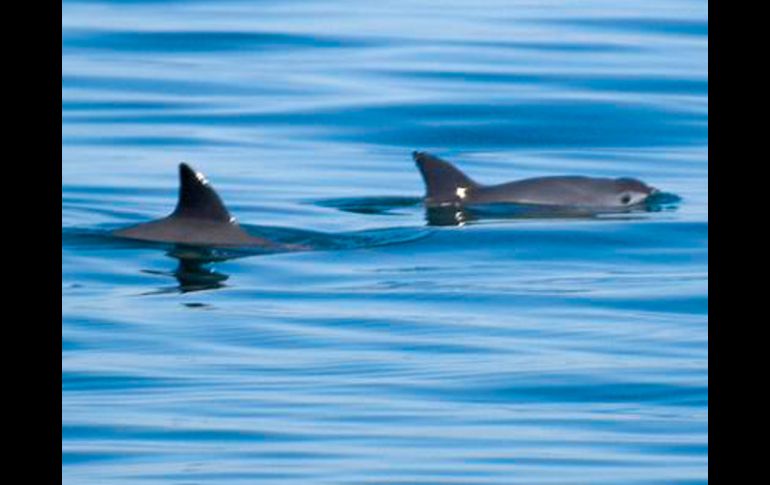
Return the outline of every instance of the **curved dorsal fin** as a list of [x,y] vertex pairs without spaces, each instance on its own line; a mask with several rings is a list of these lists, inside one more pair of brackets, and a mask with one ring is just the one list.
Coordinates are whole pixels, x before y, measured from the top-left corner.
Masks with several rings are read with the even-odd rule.
[[172,216],[203,219],[225,222],[233,222],[233,219],[219,196],[203,175],[184,163],[179,164],[180,184],[178,202]]
[[413,157],[420,170],[426,186],[426,197],[433,203],[455,202],[459,200],[467,189],[477,188],[480,185],[474,181],[453,165],[446,161],[425,152],[414,151]]

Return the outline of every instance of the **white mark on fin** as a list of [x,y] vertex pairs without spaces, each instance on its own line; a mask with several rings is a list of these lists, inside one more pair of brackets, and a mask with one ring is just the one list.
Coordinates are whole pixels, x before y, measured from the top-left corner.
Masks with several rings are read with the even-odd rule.
[[202,173],[197,171],[196,170],[195,175],[199,182],[203,185],[208,185],[209,182],[208,181]]
[[465,199],[467,195],[467,190],[469,190],[465,187],[458,187],[456,190],[456,195],[461,199]]

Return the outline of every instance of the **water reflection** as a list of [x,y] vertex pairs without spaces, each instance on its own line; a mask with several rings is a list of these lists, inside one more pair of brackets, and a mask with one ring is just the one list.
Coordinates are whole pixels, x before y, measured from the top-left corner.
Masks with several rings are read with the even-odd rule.
[[484,220],[510,220],[533,219],[567,219],[571,218],[582,219],[596,217],[598,213],[583,209],[574,208],[535,206],[530,206],[519,204],[490,204],[468,207],[455,206],[435,207],[425,207],[425,220],[429,226],[459,226]]
[[[163,288],[146,294],[170,293],[184,293],[224,288],[229,276],[212,268],[212,264],[239,258],[314,251],[338,251],[377,247],[412,242],[428,236],[429,232],[417,227],[403,227],[376,229],[332,234],[310,231],[263,227],[259,230],[255,230],[255,226],[244,226],[256,234],[260,234],[275,242],[276,246],[268,249],[262,247],[224,248],[184,245],[178,244],[167,249],[165,255],[176,260],[178,266],[172,271],[163,271],[144,269],[143,273],[176,278],[177,285]],[[129,247],[170,247],[165,243],[157,243],[142,241],[128,241]],[[107,236],[106,241],[110,243],[120,238]]]
[[381,215],[398,216],[415,215],[424,210],[424,219],[428,226],[455,226],[488,220],[556,219],[637,218],[647,213],[675,210],[681,198],[675,194],[660,192],[648,198],[645,204],[619,210],[605,209],[599,210],[587,207],[554,206],[509,203],[482,204],[470,206],[425,207],[421,198],[411,197],[365,197],[330,199],[313,202],[317,205],[346,212],[364,215]]
[[430,207],[425,207],[425,219],[428,226],[458,226],[487,220],[491,221],[547,219],[609,219],[616,220],[623,219],[628,220],[643,217],[649,213],[676,209],[675,205],[656,205],[649,204],[621,210],[598,210],[586,207],[545,206],[508,203],[504,204],[491,204],[463,207],[458,206]]
[[186,293],[219,289],[226,286],[224,282],[229,279],[229,275],[216,270],[210,266],[214,263],[221,262],[243,256],[235,253],[227,253],[217,249],[177,245],[165,254],[176,261],[177,265],[173,271],[143,270],[141,271],[148,274],[167,276],[174,278],[177,284],[171,287],[165,287],[143,294]]

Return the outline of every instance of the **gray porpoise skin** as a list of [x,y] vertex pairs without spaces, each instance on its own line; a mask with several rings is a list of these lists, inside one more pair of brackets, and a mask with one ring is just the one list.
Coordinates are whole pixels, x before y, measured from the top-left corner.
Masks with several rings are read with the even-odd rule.
[[231,215],[216,192],[203,175],[182,162],[179,166],[180,183],[178,203],[174,211],[167,217],[112,232],[116,236],[138,240],[208,246],[231,246],[246,247],[250,246],[273,247],[277,244],[265,239],[252,236],[245,232]]
[[497,185],[482,185],[474,181],[450,163],[425,152],[414,152],[413,157],[422,175],[426,185],[425,205],[429,207],[460,206],[478,204],[507,203],[614,210],[625,210],[640,206],[653,194],[659,191],[638,180],[630,178],[599,178],[580,176],[554,176],[530,178]]

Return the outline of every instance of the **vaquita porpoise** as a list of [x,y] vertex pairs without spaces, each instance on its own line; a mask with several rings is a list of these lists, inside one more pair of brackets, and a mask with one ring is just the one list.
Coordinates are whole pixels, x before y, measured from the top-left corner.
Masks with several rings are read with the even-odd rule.
[[626,210],[643,205],[648,197],[658,192],[656,188],[649,186],[638,180],[630,178],[598,178],[582,176],[552,176],[524,179],[497,185],[483,185],[475,182],[452,164],[425,152],[413,152],[413,157],[421,173],[426,185],[425,205],[429,207],[460,206],[482,204],[508,203],[579,208],[602,210]]
[[175,210],[167,217],[115,231],[113,234],[120,237],[148,241],[198,245],[250,247],[248,246],[273,247],[279,245],[266,239],[252,236],[242,229],[226,208],[219,196],[203,175],[182,162],[179,166],[180,184],[178,202]]

